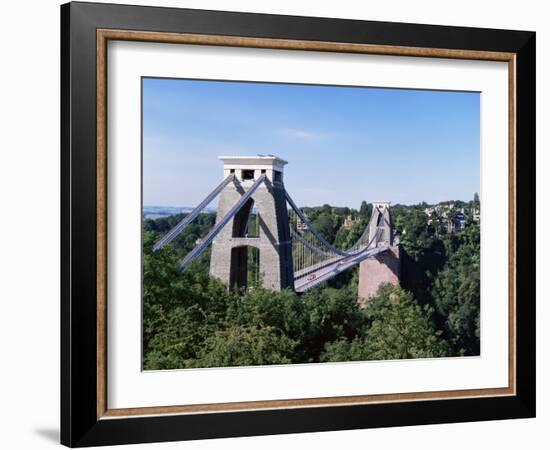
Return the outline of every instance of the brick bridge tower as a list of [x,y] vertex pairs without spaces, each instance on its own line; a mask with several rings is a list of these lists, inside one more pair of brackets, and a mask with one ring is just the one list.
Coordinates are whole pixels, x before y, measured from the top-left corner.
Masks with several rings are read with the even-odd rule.
[[[225,226],[213,241],[210,268],[210,274],[231,286],[243,287],[251,283],[248,277],[248,261],[251,247],[255,249],[255,256],[259,261],[259,273],[264,287],[273,290],[294,287],[293,280],[292,254],[287,206],[283,181],[283,169],[287,162],[277,157],[271,156],[222,156],[218,158],[224,162],[224,178],[232,174],[236,178],[224,188],[220,195],[216,221],[217,224],[262,175],[266,177],[265,182],[260,185],[248,201]],[[249,232],[251,214],[256,223],[254,232]]]
[[387,242],[389,249],[365,260],[360,263],[358,293],[358,301],[361,307],[367,306],[371,298],[375,296],[379,286],[384,283],[399,284],[401,268],[400,259],[399,246],[397,240],[394,236],[389,212],[390,202],[373,202],[373,216],[369,236],[373,236],[376,231],[381,230],[380,242]]

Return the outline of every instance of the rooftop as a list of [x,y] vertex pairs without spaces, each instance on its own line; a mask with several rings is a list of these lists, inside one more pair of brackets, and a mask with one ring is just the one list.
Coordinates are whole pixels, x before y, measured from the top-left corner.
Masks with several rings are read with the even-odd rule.
[[244,164],[249,165],[249,164],[272,165],[278,165],[282,166],[287,164],[287,161],[274,155],[247,155],[245,156],[220,156],[217,158],[225,162],[223,163],[243,165]]

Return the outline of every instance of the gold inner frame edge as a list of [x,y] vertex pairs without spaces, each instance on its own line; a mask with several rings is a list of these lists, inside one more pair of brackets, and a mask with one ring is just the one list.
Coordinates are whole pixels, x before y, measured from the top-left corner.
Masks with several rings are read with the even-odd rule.
[[[97,275],[97,420],[139,416],[210,413],[315,407],[342,406],[409,401],[417,401],[506,396],[516,395],[516,256],[516,206],[515,138],[516,120],[516,53],[436,48],[412,47],[318,41],[312,41],[197,34],[169,33],[108,29],[98,29],[96,33],[97,39],[96,58],[97,90],[96,94],[97,122]],[[399,56],[481,60],[508,62],[509,82],[509,188],[509,221],[508,239],[509,251],[509,372],[508,387],[496,388],[350,396],[328,397],[238,402],[109,409],[107,403],[107,203],[107,46],[108,40],[115,40],[179,44],[208,45],[272,49],[372,54]]]

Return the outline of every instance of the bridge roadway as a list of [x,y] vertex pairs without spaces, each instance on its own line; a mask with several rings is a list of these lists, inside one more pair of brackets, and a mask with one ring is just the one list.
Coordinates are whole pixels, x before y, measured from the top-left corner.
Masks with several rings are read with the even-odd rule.
[[390,245],[383,243],[373,248],[357,254],[344,257],[327,265],[299,276],[294,281],[295,292],[302,293],[327,280],[368,258],[387,250]]

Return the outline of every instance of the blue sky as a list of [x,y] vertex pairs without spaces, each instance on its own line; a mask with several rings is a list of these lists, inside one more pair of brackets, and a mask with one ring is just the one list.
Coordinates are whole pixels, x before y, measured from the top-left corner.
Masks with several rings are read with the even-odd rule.
[[328,204],[358,208],[362,200],[410,204],[424,201],[431,203],[453,199],[470,200],[480,187],[480,95],[475,93],[368,88],[144,78],[143,84],[143,205],[174,206],[195,206],[223,179],[222,162],[216,158],[221,155],[241,155],[274,154],[288,161],[285,171],[285,187],[300,206]]

